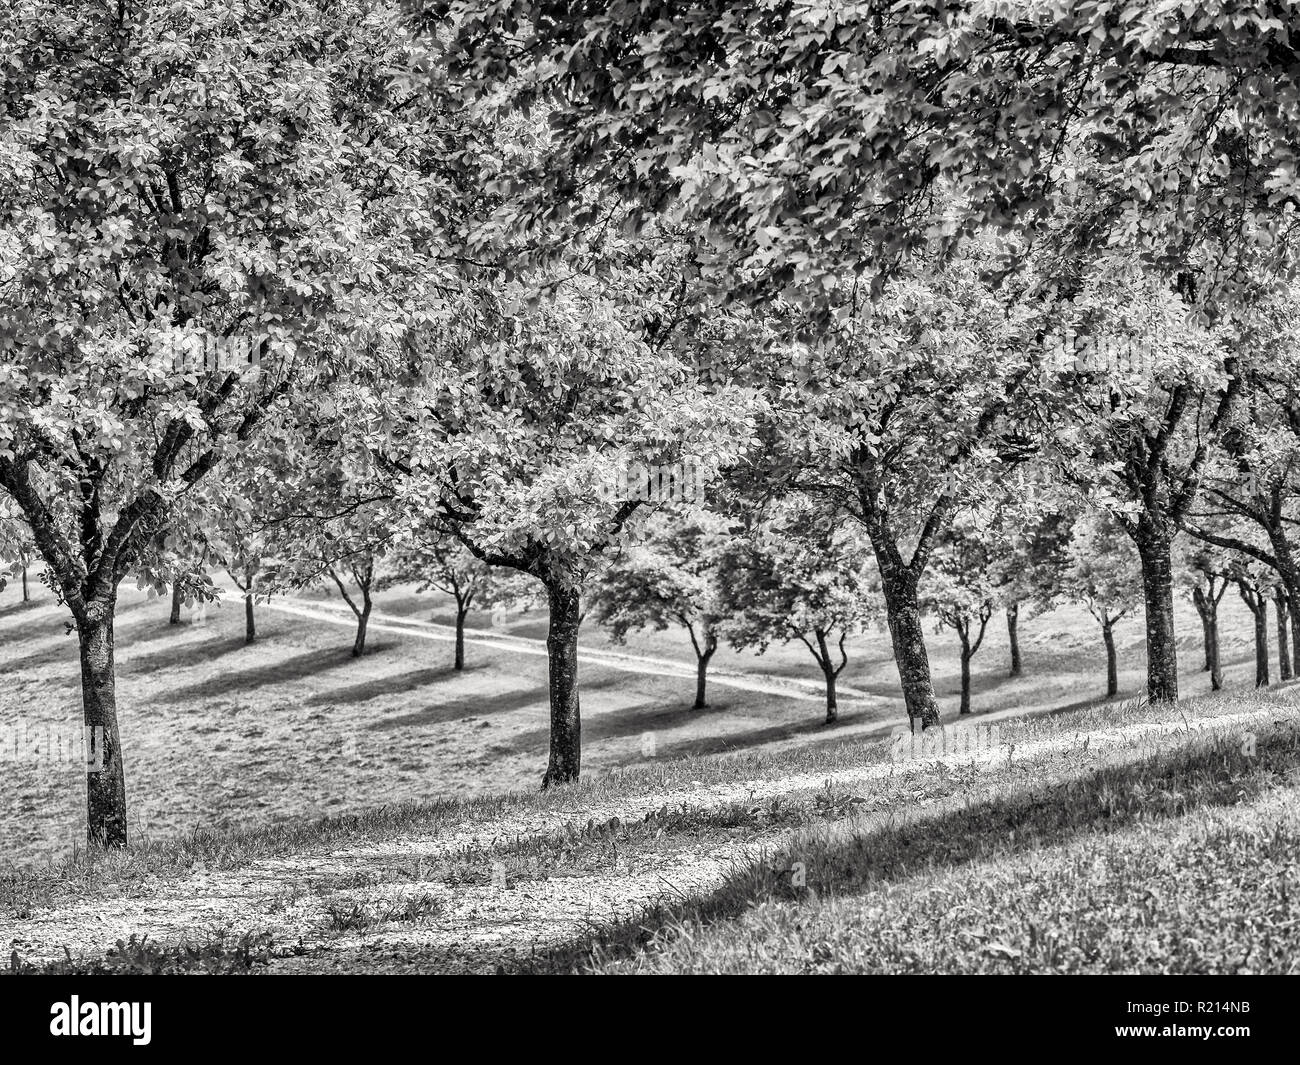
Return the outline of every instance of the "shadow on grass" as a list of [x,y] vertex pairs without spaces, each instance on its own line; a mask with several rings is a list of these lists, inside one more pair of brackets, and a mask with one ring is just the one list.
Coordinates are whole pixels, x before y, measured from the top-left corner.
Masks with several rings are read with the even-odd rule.
[[206,697],[246,691],[253,688],[281,684],[365,663],[370,657],[398,646],[396,642],[370,644],[361,660],[353,658],[347,646],[332,646],[259,666],[243,669],[233,669],[202,681],[176,688],[152,700],[173,702],[188,697]]
[[317,693],[304,700],[305,705],[316,705],[365,702],[386,695],[404,694],[424,686],[459,677],[465,677],[486,670],[486,663],[466,665],[463,670],[457,671],[451,666],[421,669],[362,682],[354,685]]
[[1255,759],[1242,755],[1240,737],[1203,738],[1186,747],[1009,793],[974,805],[933,809],[917,819],[900,810],[872,829],[821,834],[800,839],[769,862],[755,863],[703,897],[663,904],[638,918],[615,924],[517,965],[518,971],[543,972],[569,971],[629,956],[683,926],[699,926],[734,919],[761,902],[799,902],[803,891],[792,886],[790,871],[796,861],[804,864],[807,885],[821,896],[855,894],[874,887],[989,859],[1023,854],[1060,845],[1091,831],[1113,832],[1144,822],[1172,820],[1199,808],[1237,805],[1261,793],[1278,775],[1300,765],[1300,728],[1291,722],[1260,727]]

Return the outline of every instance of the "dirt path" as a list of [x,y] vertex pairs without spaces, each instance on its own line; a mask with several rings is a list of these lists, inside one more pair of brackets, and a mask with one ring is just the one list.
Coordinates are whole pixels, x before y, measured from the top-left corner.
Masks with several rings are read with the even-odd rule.
[[[825,690],[817,683],[794,678],[770,678],[716,669],[709,672],[709,683],[741,690],[773,694],[793,699],[820,703],[825,701]],[[678,677],[694,681],[696,674],[694,665],[676,660],[602,650],[579,649],[579,661],[635,674]],[[368,624],[370,630],[393,632],[441,642],[454,642],[454,626],[374,612]],[[345,608],[313,601],[282,597],[268,602],[265,608],[300,617],[355,628],[356,618]],[[543,657],[547,654],[544,640],[479,629],[466,629],[465,643]],[[849,699],[871,699],[870,694],[840,684],[836,693]]]
[[[440,971],[490,972],[510,959],[581,936],[593,924],[637,915],[656,902],[705,893],[752,859],[779,850],[795,831],[743,829],[699,838],[685,832],[667,846],[626,852],[601,869],[502,881],[493,849],[564,832],[576,823],[633,822],[665,807],[707,810],[817,792],[827,786],[858,793],[875,780],[932,767],[935,762],[985,764],[1030,760],[1055,751],[1088,751],[1091,757],[1150,738],[1189,731],[1238,730],[1297,711],[1273,707],[1179,724],[1139,724],[1004,746],[963,756],[868,765],[833,773],[806,773],[708,786],[701,784],[590,803],[562,802],[546,809],[449,825],[435,834],[410,833],[378,842],[262,860],[236,870],[194,873],[176,881],[148,885],[128,898],[101,898],[36,914],[4,927],[0,940],[26,959],[62,957],[64,944],[77,953],[99,954],[118,939],[141,932],[160,942],[206,938],[218,932],[269,932],[280,949],[271,972]],[[436,911],[415,921],[382,923],[372,929],[341,931],[330,910],[399,907],[411,899],[433,900]],[[433,874],[440,861],[473,855],[477,883],[445,882]]]

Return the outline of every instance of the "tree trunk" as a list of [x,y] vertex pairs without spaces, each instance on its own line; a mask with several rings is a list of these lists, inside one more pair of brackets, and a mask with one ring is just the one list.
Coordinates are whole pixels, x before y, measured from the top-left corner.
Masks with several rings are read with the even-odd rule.
[[1289,648],[1286,599],[1285,592],[1279,588],[1275,593],[1274,600],[1278,645],[1279,681],[1291,680],[1293,675]]
[[1146,622],[1147,686],[1148,701],[1152,704],[1177,701],[1178,696],[1177,658],[1174,627],[1171,537],[1161,530],[1151,528],[1150,522],[1144,515],[1140,522],[1135,538],[1141,562]]
[[363,607],[358,616],[358,626],[353,648],[351,653],[354,658],[361,657],[364,652],[367,629],[372,603],[368,589],[363,589]]
[[973,654],[968,637],[963,633],[961,637],[962,648],[961,653],[961,686],[959,715],[967,715],[971,713],[971,703],[970,694],[971,680],[970,661]]
[[77,618],[82,686],[83,710],[88,759],[94,759],[95,765],[87,764],[87,841],[92,846],[125,847],[127,843],[127,816],[123,763],[116,710],[113,620],[115,603],[111,600],[96,613]]
[[182,602],[181,593],[179,582],[173,581],[172,585],[171,606],[170,611],[169,624],[176,625],[180,623]]
[[1107,660],[1107,686],[1106,695],[1109,699],[1118,693],[1118,680],[1117,655],[1113,632],[1113,622],[1107,620],[1102,622],[1102,631]]
[[1011,660],[1009,676],[1014,678],[1022,675],[1022,664],[1020,648],[1018,640],[1018,603],[1014,603],[1006,607],[1006,614]]
[[1195,587],[1192,592],[1193,602],[1202,624],[1203,632],[1204,662],[1203,671],[1212,671],[1213,666],[1211,653],[1212,635],[1211,613],[1212,608],[1210,598],[1201,588]]
[[707,707],[706,696],[706,679],[708,665],[716,649],[717,643],[716,637],[708,636],[704,652],[697,654],[697,683],[695,699],[693,709],[703,709]]
[[465,662],[464,639],[464,626],[468,610],[458,604],[456,615],[456,625],[454,659],[454,669],[461,672],[464,668]]
[[1270,684],[1269,669],[1267,620],[1267,598],[1261,593],[1256,598],[1257,605],[1251,605],[1254,621],[1256,660],[1256,687],[1266,687]]
[[1300,669],[1300,613],[1297,609],[1297,601],[1288,591],[1288,611],[1290,618],[1290,631],[1293,669]]
[[251,644],[255,642],[256,638],[256,630],[254,608],[254,598],[251,593],[244,596],[245,610],[246,644]]
[[22,599],[24,603],[30,601],[30,597],[28,585],[28,574],[27,567],[24,565],[21,570]]
[[825,678],[826,690],[826,712],[825,723],[829,725],[835,723],[837,719],[836,678],[838,673],[833,667],[824,632],[817,630],[815,634],[817,641],[817,657]]
[[542,782],[543,790],[553,785],[573,782],[579,779],[581,747],[581,722],[578,680],[578,633],[580,621],[580,592],[574,588],[548,583],[549,622],[547,639],[550,711],[550,749],[548,766]]
[[1222,687],[1222,674],[1220,656],[1219,632],[1217,622],[1217,606],[1214,606],[1210,615],[1207,654],[1211,676],[1211,691],[1219,691]]
[[917,595],[917,581],[909,570],[892,570],[887,577],[882,570],[882,583],[893,650],[909,720],[914,725],[919,720],[922,730],[940,723],[940,714],[934,692]]

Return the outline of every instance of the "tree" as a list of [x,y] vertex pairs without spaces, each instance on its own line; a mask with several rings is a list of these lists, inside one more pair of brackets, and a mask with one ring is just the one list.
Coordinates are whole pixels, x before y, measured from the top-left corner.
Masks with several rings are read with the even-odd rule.
[[1222,555],[1199,544],[1196,549],[1187,551],[1182,569],[1184,586],[1189,592],[1203,626],[1204,668],[1211,676],[1211,691],[1219,691],[1222,686],[1218,613],[1219,604],[1231,583],[1229,563]]
[[1003,483],[989,503],[995,509],[994,526],[999,545],[987,559],[987,575],[1006,614],[1011,661],[1009,677],[1022,676],[1023,666],[1019,644],[1019,625],[1024,607],[1034,613],[1047,609],[1059,593],[1060,572],[1064,567],[1074,508],[1069,503],[1061,487],[1050,480],[1051,471],[1033,462],[1017,468],[1013,477]]
[[1068,481],[1107,510],[1134,541],[1141,563],[1147,651],[1147,695],[1150,702],[1175,701],[1178,694],[1177,655],[1173,607],[1173,546],[1195,502],[1203,474],[1225,430],[1242,382],[1234,344],[1236,322],[1226,320],[1207,329],[1179,292],[1171,290],[1164,279],[1144,274],[1124,255],[1101,258],[1081,281],[1077,297],[1059,310],[1066,339],[1076,352],[1072,363],[1044,368],[1056,381],[1062,418],[1049,429],[1045,448]]
[[551,719],[549,756],[543,788],[578,780],[582,731],[576,654],[584,589],[607,555],[639,535],[639,516],[672,499],[660,475],[636,485],[630,471],[697,471],[705,482],[746,453],[754,434],[755,390],[719,380],[710,370],[709,352],[742,333],[726,315],[697,315],[689,268],[668,232],[662,240],[628,243],[603,230],[569,249],[571,259],[563,272],[489,277],[469,301],[474,316],[460,332],[412,335],[405,340],[411,372],[397,384],[348,404],[376,461],[392,480],[396,503],[409,525],[447,527],[481,562],[529,574],[546,588],[549,615],[547,644]]
[[[1086,182],[1097,191],[1066,243],[1100,247],[1126,242],[1156,267],[1181,270],[1196,247],[1208,281],[1228,292],[1248,281],[1241,266],[1291,262],[1289,219],[1300,199],[1293,177],[1300,122],[1287,105],[1300,91],[1289,6],[1273,0],[1219,5],[1086,3],[1004,8],[973,0],[835,5],[735,4],[722,1],[459,0],[450,4],[413,4],[417,24],[452,37],[452,58],[489,92],[508,87],[519,104],[550,102],[555,135],[550,151],[518,174],[531,196],[517,209],[522,217],[566,216],[564,203],[577,180],[593,176],[629,202],[699,223],[713,272],[758,295],[792,285],[830,300],[836,280],[855,273],[876,276],[930,241],[949,247],[985,225],[1033,232]],[[927,216],[924,207],[937,190],[953,190],[961,210],[945,220]]]
[[960,521],[938,538],[921,597],[922,607],[937,616],[941,628],[951,628],[960,640],[961,681],[959,715],[971,714],[971,660],[981,647],[988,623],[997,605],[997,590],[989,574],[991,557],[1000,547],[987,541],[987,530],[980,530],[971,515],[963,515]]
[[1230,572],[1242,600],[1251,612],[1254,624],[1256,670],[1255,687],[1267,687],[1270,682],[1268,642],[1268,611],[1270,578],[1266,567],[1255,561],[1242,559],[1233,563]]
[[415,583],[417,593],[433,588],[451,596],[455,603],[455,638],[453,666],[458,672],[465,668],[464,632],[467,615],[476,602],[481,607],[491,601],[492,569],[480,560],[461,543],[448,533],[431,529],[418,537],[400,542],[387,558],[387,573],[381,582],[381,588],[396,583]]
[[453,150],[441,167],[416,131],[460,110],[438,108],[443,94],[426,91],[413,102],[390,72],[403,66],[413,50],[367,2],[251,1],[233,9],[192,2],[123,4],[31,2],[6,7],[0,101],[6,133],[0,204],[0,486],[23,511],[50,574],[51,586],[72,615],[80,647],[84,723],[104,734],[103,769],[88,773],[88,836],[93,844],[121,846],[127,842],[126,789],[114,674],[114,620],[117,587],[128,572],[140,571],[175,502],[217,471],[228,445],[252,437],[267,414],[296,390],[358,368],[363,351],[349,339],[364,325],[373,328],[400,317],[409,294],[403,272],[426,286],[449,269],[439,258],[436,186],[445,170],[462,166]]
[[756,648],[761,655],[772,642],[798,640],[806,646],[822,671],[826,690],[826,725],[838,721],[836,681],[848,662],[845,641],[870,613],[871,576],[866,569],[867,548],[850,529],[836,523],[833,513],[813,505],[806,498],[790,497],[773,505],[751,531],[724,550],[722,567],[727,575],[720,598],[725,636],[736,649]]
[[881,582],[891,640],[909,720],[926,728],[939,722],[918,595],[936,540],[962,504],[986,496],[1028,454],[1025,427],[1037,402],[1029,344],[1036,327],[1020,309],[1006,310],[981,278],[984,251],[976,250],[942,270],[920,263],[910,275],[892,282],[874,305],[861,296],[852,317],[822,333],[822,342],[775,347],[762,364],[770,377],[772,424],[763,464],[774,483],[816,496],[857,521],[870,541]]
[[644,541],[628,546],[613,557],[597,583],[594,609],[597,622],[610,628],[614,641],[623,643],[629,629],[647,627],[661,631],[674,624],[686,630],[696,658],[696,688],[693,709],[707,708],[706,683],[708,666],[717,649],[722,618],[721,589],[727,574],[720,569],[724,550],[732,538],[725,520],[699,508],[684,512],[661,510],[646,523]]
[[1084,603],[1101,627],[1107,662],[1107,698],[1118,693],[1118,663],[1113,631],[1115,625],[1135,609],[1141,595],[1142,577],[1140,563],[1131,541],[1115,520],[1104,512],[1084,514],[1076,523],[1067,552],[1068,563],[1061,582],[1063,592],[1076,601]]

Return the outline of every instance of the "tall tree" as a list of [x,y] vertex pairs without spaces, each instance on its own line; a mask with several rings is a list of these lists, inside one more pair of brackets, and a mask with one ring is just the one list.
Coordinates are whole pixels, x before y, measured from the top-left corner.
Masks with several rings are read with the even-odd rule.
[[87,774],[88,834],[93,845],[123,846],[127,840],[126,787],[114,674],[114,620],[118,583],[144,566],[174,503],[216,471],[230,442],[247,439],[297,387],[357,364],[363,349],[349,341],[358,329],[391,322],[407,295],[401,273],[424,279],[446,270],[425,247],[441,233],[428,205],[438,203],[431,156],[415,129],[451,128],[460,108],[438,108],[439,93],[426,91],[412,101],[390,74],[410,58],[411,45],[362,0],[243,0],[234,7],[156,0],[133,4],[34,1],[5,6],[0,83],[5,162],[0,179],[0,484],[23,511],[61,601],[72,614],[80,649],[84,723],[104,734],[103,767]]

